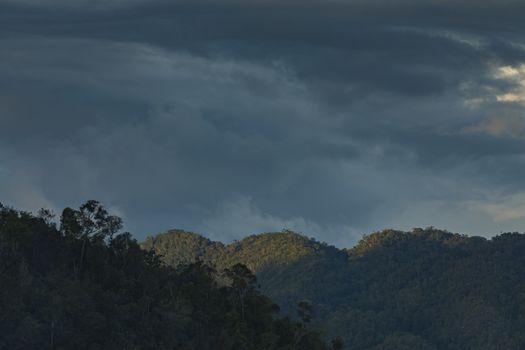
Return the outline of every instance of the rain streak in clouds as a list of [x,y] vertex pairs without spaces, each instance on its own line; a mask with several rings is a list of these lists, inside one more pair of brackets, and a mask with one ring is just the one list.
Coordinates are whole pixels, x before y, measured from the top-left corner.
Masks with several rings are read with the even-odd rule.
[[525,9],[518,1],[497,2],[445,1],[264,1],[109,1],[102,2],[0,1],[0,202],[28,210],[77,206],[86,199],[96,198],[125,219],[126,227],[138,238],[174,227],[201,232],[214,239],[229,241],[257,232],[292,229],[339,246],[350,246],[364,233],[385,228],[407,229],[431,225],[457,232],[489,236],[504,231],[524,231],[525,218],[525,27],[520,15]]

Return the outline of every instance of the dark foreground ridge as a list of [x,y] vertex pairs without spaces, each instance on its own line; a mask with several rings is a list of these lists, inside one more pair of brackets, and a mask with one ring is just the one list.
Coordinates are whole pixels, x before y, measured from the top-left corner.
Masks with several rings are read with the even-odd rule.
[[148,239],[142,243],[142,248],[156,253],[169,264],[188,263],[198,260],[221,269],[237,263],[245,264],[257,275],[261,291],[277,302],[285,313],[293,315],[298,300],[309,300],[314,308],[313,324],[330,336],[343,335],[347,349],[370,350],[464,350],[525,349],[525,234],[505,233],[488,240],[480,237],[470,237],[430,228],[406,232],[387,230],[367,235],[354,248],[341,250],[289,231],[251,236],[228,245],[211,241],[196,234],[175,230]]
[[[243,265],[235,264],[220,273],[199,262],[180,265],[175,268],[162,264],[158,257],[142,249],[129,233],[118,233],[122,226],[120,219],[110,215],[95,201],[89,201],[77,210],[67,208],[62,213],[59,226],[53,223],[51,214],[43,209],[37,216],[0,206],[0,350],[70,349],[151,350],[280,349],[284,350],[303,349],[341,349],[341,341],[335,340],[329,348],[321,339],[321,335],[309,329],[310,307],[308,303],[299,303],[301,319],[296,321],[278,316],[278,306],[257,290],[255,276]],[[198,256],[200,250],[186,251]],[[218,275],[223,284],[217,285]]]

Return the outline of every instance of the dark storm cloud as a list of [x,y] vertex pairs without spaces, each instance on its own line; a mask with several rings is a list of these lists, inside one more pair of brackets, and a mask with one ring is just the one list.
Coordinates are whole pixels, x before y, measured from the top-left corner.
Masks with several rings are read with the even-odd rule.
[[359,234],[389,226],[408,228],[425,224],[480,234],[520,228],[525,222],[525,191],[523,181],[525,134],[521,85],[525,78],[524,26],[520,15],[525,7],[519,2],[435,2],[293,1],[279,2],[196,1],[188,2],[148,1],[70,2],[25,0],[0,2],[0,199],[32,210],[44,205],[57,208],[94,197],[109,204],[138,236],[177,226],[228,239],[263,230],[292,228],[338,244],[349,244]]

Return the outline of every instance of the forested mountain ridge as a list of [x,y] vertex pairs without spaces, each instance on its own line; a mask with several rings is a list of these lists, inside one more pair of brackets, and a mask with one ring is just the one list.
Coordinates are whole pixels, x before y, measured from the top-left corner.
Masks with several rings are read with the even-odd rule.
[[141,247],[146,250],[156,252],[167,264],[188,263],[200,260],[214,264],[220,268],[230,266],[241,262],[254,272],[260,272],[275,265],[287,265],[295,263],[307,257],[314,257],[324,254],[339,254],[342,258],[345,254],[334,247],[316,241],[291,231],[285,231],[273,233],[265,233],[249,236],[239,241],[226,245],[220,242],[215,242],[195,233],[179,230],[172,230],[156,236],[151,236],[141,243]]
[[[96,201],[89,201],[78,209],[65,208],[56,224],[47,210],[37,216],[0,206],[0,349],[184,349],[315,350],[329,348],[309,326],[322,331],[325,340],[344,335],[346,349],[369,350],[425,350],[504,349],[519,350],[525,347],[525,234],[505,233],[490,239],[455,234],[431,228],[407,232],[387,230],[367,235],[353,248],[339,249],[289,231],[256,235],[227,245],[185,231],[173,231],[148,239],[140,246],[129,233],[120,232],[122,224],[119,218],[110,215]],[[300,316],[295,321],[279,316],[277,306],[275,300],[286,314]],[[342,342],[334,341],[332,348],[339,349]],[[258,281],[242,262],[257,274]]]
[[[121,232],[122,224],[120,218],[110,215],[97,201],[88,201],[78,209],[65,208],[57,225],[49,211],[43,210],[36,216],[0,205],[0,350],[66,350],[70,349],[87,350],[269,350],[328,350],[319,333],[309,330],[309,304],[302,303],[297,307],[303,316],[296,322],[278,315],[277,305],[257,290],[255,277],[244,265],[236,264],[223,271],[217,271],[202,263],[180,264],[175,268],[163,264],[156,256],[142,249],[129,233]],[[337,349],[342,345],[336,340],[330,348]],[[227,283],[217,285],[217,276]]]
[[[168,261],[179,254],[179,249],[163,249],[169,246],[178,247],[177,240],[184,236],[205,244],[198,258],[215,266],[223,267],[233,263],[244,263],[256,273],[262,290],[280,305],[284,311],[291,313],[299,300],[308,299],[314,307],[314,324],[330,335],[343,335],[348,349],[370,350],[389,349],[442,349],[446,350],[483,349],[525,349],[525,242],[525,236],[517,233],[502,234],[491,239],[461,235],[431,228],[407,232],[386,230],[367,235],[354,247],[342,250],[289,231],[251,236],[228,245],[198,239],[195,235],[178,231],[177,235],[167,234],[146,240],[141,247],[152,250]],[[184,257],[190,261],[197,257]]]

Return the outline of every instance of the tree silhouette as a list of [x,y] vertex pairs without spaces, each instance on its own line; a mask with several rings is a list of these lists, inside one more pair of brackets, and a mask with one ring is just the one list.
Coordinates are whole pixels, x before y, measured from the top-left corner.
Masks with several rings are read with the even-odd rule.
[[60,223],[60,231],[67,237],[80,239],[81,243],[79,260],[75,265],[75,275],[77,279],[82,270],[85,258],[87,242],[91,240],[100,242],[106,239],[111,239],[122,227],[122,222],[121,218],[109,214],[107,210],[97,201],[90,200],[85,203],[77,210],[69,208],[65,208],[62,213]]

